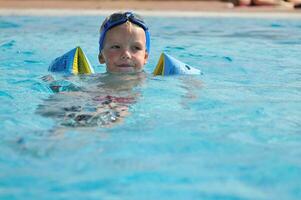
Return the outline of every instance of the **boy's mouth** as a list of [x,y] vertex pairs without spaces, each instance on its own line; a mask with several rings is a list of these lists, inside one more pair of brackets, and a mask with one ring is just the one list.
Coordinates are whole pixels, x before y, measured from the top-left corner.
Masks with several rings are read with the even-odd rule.
[[119,66],[117,67],[124,68],[132,68],[133,66],[129,64],[121,64],[116,66]]
[[126,73],[135,71],[135,69],[134,65],[126,63],[124,63],[116,65],[117,69],[117,71],[121,72],[125,72]]

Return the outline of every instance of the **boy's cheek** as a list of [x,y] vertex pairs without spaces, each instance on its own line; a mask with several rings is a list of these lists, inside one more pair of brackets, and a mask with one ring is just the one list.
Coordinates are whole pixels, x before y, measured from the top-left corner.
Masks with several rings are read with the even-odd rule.
[[113,60],[117,58],[118,58],[118,54],[113,52],[109,52],[109,54],[108,52],[106,58],[107,56],[107,60]]

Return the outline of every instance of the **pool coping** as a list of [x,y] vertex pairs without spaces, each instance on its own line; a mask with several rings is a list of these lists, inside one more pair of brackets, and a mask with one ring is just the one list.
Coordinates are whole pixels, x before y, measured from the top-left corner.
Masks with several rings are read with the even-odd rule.
[[[290,13],[284,12],[234,12],[220,11],[222,12],[216,11],[186,11],[170,10],[166,11],[156,10],[139,10],[141,9],[135,11],[144,16],[155,16],[178,17],[228,17],[251,18],[301,18],[301,12],[294,12]],[[117,11],[116,10],[84,9],[35,9],[36,8],[30,9],[6,8],[0,8],[0,16],[97,16],[108,15],[112,13]]]

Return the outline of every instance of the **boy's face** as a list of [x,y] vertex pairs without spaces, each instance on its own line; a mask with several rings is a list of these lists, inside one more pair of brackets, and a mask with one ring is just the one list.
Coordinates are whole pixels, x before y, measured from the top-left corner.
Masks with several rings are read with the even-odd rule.
[[144,30],[140,27],[134,25],[128,22],[117,26],[107,31],[104,42],[104,46],[99,57],[99,61],[101,64],[106,63],[107,69],[108,72],[117,73],[127,73],[140,72],[143,68],[146,63],[148,58],[148,54],[146,51],[146,38]]

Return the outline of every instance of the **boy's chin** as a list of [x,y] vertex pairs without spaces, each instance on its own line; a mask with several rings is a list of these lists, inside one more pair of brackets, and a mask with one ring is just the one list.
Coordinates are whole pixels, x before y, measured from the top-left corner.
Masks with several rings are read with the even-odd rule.
[[120,68],[117,70],[108,70],[108,73],[117,74],[133,74],[140,73],[144,70],[143,69],[127,68]]

